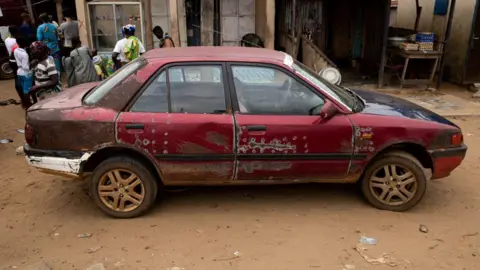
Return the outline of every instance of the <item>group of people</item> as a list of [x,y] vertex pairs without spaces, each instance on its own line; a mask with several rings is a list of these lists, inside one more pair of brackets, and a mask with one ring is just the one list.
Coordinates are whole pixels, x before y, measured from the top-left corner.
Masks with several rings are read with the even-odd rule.
[[[141,41],[135,36],[135,26],[130,24],[121,28],[124,38],[118,41],[113,51],[111,59],[97,55],[96,50],[91,50],[86,46],[82,46],[79,36],[78,23],[68,16],[60,26],[53,21],[51,16],[44,14],[39,16],[41,23],[36,30],[31,22],[29,14],[23,14],[23,23],[20,27],[14,26],[9,27],[10,36],[4,41],[10,56],[10,64],[15,73],[15,87],[25,109],[40,100],[62,90],[62,71],[66,74],[67,83],[69,87],[85,83],[104,80],[110,76],[119,68],[138,57],[145,52],[145,48]],[[174,47],[173,40],[157,25],[152,31],[160,41],[160,47]]]
[[60,26],[52,20],[52,17],[44,13],[39,16],[41,24],[36,28],[31,21],[29,14],[22,14],[23,22],[20,27],[13,25],[9,27],[9,32],[10,36],[4,40],[10,57],[10,64],[15,76],[15,87],[24,108],[28,108],[33,103],[61,90],[61,73],[64,69],[62,62],[62,56],[68,56],[68,52],[74,50],[73,45],[73,41],[78,35],[78,23],[69,16],[65,17],[64,21]]

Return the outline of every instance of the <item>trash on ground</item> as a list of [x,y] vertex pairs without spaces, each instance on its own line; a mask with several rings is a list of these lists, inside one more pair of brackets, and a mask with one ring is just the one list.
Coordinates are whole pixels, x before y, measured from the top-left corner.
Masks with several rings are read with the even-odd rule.
[[0,139],[0,143],[3,144],[11,143],[14,141],[11,139]]
[[242,254],[238,251],[235,251],[231,257],[217,258],[213,259],[213,261],[225,261],[238,259],[241,255]]
[[186,268],[174,267],[170,267],[172,268],[167,268],[167,270],[183,270]]
[[361,236],[360,241],[360,243],[365,244],[371,245],[375,245],[377,244],[377,240],[375,238],[371,238],[363,236]]
[[355,269],[355,265],[346,264],[344,268],[342,269],[345,270],[350,270]]
[[419,227],[419,231],[423,233],[428,233],[428,231],[429,231],[427,226],[423,225],[420,225]]
[[23,146],[19,146],[16,150],[16,155],[24,155],[24,147]]
[[[369,263],[373,265],[387,265],[392,267],[396,267],[400,262],[391,257],[390,256],[389,254],[385,253],[383,253],[381,257],[375,258],[370,256],[366,254],[367,249],[362,247],[360,247],[357,243],[354,248],[357,252],[360,255]],[[407,261],[403,261],[408,263],[410,263]]]
[[14,105],[20,105],[21,103],[22,102],[12,99],[7,99],[9,100],[0,101],[0,106],[5,106],[13,104]]
[[25,130],[23,129],[17,129],[17,131],[18,133],[25,134]]
[[470,133],[465,134],[468,136],[474,136],[474,134]]
[[85,253],[92,254],[90,253],[94,253],[96,252],[102,248],[102,246],[95,246],[97,247],[93,247],[86,250]]
[[83,234],[79,234],[78,233],[77,238],[89,238],[93,235],[90,233],[84,233]]

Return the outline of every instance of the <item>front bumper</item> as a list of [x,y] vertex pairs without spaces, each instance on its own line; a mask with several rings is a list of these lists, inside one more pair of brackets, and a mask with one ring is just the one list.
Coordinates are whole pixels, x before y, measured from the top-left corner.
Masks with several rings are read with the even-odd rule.
[[432,179],[436,179],[443,178],[449,176],[451,172],[459,166],[465,158],[467,150],[468,149],[466,145],[462,145],[464,146],[453,148],[447,149],[433,150],[429,151],[433,161],[433,174]]
[[25,144],[24,149],[27,163],[31,166],[40,170],[41,171],[46,173],[57,174],[72,176],[82,176],[83,167],[84,163],[89,159],[92,153],[88,152],[83,153],[81,152],[59,151],[33,149],[26,145]]

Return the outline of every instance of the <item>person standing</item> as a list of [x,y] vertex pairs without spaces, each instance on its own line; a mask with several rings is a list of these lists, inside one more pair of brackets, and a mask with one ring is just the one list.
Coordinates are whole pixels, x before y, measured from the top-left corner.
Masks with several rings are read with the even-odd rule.
[[29,45],[36,40],[36,30],[34,25],[32,24],[30,15],[27,13],[22,13],[21,16],[23,21],[20,27],[20,35],[26,37],[29,43],[28,45]]
[[20,87],[17,74],[18,66],[14,56],[13,53],[16,48],[18,48],[18,45],[16,40],[19,33],[19,30],[17,26],[13,25],[9,27],[9,32],[10,36],[5,39],[5,43],[8,53],[10,60],[9,64],[14,74],[14,80],[15,88],[20,99],[21,101],[23,98],[23,89]]
[[63,63],[67,74],[68,86],[71,87],[80,84],[98,81],[98,77],[92,59],[92,54],[88,47],[82,45],[79,37],[73,37],[72,42],[74,48],[71,52],[69,57],[63,57]]
[[[136,30],[134,25],[129,24],[123,27],[122,32],[125,37],[117,42],[112,55],[112,60],[120,67],[131,61],[136,59],[141,54],[145,53],[145,49],[142,43],[135,35],[135,30]],[[118,60],[121,63],[117,63]],[[120,59],[116,58],[120,57]]]
[[29,45],[29,38],[21,36],[16,39],[17,40],[18,48],[15,49],[13,53],[18,66],[17,73],[19,86],[22,90],[22,96],[21,100],[23,109],[27,109],[31,104],[29,93],[33,85],[33,78],[32,73],[30,69],[30,61],[29,56],[26,49]]
[[43,23],[38,27],[37,32],[37,40],[42,42],[48,47],[49,51],[49,55],[53,57],[58,72],[62,71],[61,70],[61,59],[60,50],[58,42],[57,29],[54,24],[51,23],[49,17],[45,12],[38,17]]
[[30,46],[32,61],[32,68],[34,76],[35,81],[35,85],[32,87],[31,92],[36,98],[35,99],[42,100],[53,94],[60,92],[61,89],[59,85],[59,73],[56,68],[55,64],[52,57],[49,57],[49,49],[43,42],[37,41]]
[[64,53],[67,57],[71,54],[70,53],[73,49],[72,39],[79,36],[79,30],[78,23],[75,19],[74,21],[71,15],[65,15],[65,22],[60,25],[59,33],[63,40]]

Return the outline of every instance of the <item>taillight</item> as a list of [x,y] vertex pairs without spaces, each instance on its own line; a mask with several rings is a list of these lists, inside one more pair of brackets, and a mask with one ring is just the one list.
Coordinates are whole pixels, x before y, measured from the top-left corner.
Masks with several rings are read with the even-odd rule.
[[27,123],[25,126],[25,139],[27,144],[31,146],[34,146],[36,142],[36,139],[35,128]]
[[463,137],[462,133],[456,133],[451,135],[451,146],[461,146],[463,143]]

